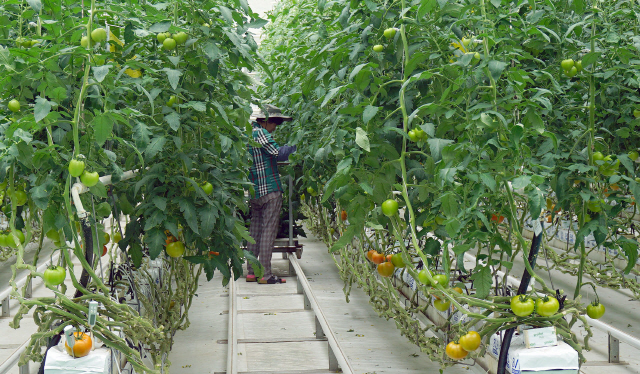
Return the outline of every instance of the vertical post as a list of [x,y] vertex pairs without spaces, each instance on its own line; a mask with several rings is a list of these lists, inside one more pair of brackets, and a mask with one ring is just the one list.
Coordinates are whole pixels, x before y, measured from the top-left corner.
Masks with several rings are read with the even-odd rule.
[[339,368],[338,362],[334,353],[329,344],[328,348],[329,364],[329,370],[333,372],[338,372]]
[[25,297],[28,298],[32,298],[32,280],[31,276],[29,276],[27,286],[25,292]]
[[29,367],[29,363],[28,363],[23,366],[20,366],[19,369],[19,374],[29,374],[30,372]]
[[293,178],[291,174],[289,176],[289,191],[288,195],[289,215],[289,247],[293,247],[293,216],[292,205],[293,183]]
[[316,314],[315,319],[316,333],[315,335],[317,339],[324,339],[326,336],[324,332],[317,316]]
[[[301,280],[299,278],[297,281],[297,293],[299,294],[303,294],[304,292]],[[299,274],[298,277],[300,276]]]
[[304,295],[304,309],[306,310],[310,310],[312,309],[311,306],[309,299],[307,296],[306,292]]
[[1,317],[10,317],[10,302],[9,304],[10,297],[8,296],[3,300],[2,301],[2,312]]
[[620,362],[619,351],[619,340],[613,336],[609,333],[608,334],[608,362],[611,363],[618,363]]

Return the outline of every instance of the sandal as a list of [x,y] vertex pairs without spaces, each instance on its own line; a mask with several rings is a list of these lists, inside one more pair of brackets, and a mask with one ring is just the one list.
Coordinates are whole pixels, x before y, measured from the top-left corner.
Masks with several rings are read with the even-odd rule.
[[246,277],[246,282],[256,282],[257,280],[256,276],[253,274],[248,274]]
[[266,279],[264,277],[259,280],[258,281],[259,284],[274,284],[278,283],[283,284],[281,283],[286,283],[286,279],[283,279],[278,277],[274,275],[273,274],[270,278]]

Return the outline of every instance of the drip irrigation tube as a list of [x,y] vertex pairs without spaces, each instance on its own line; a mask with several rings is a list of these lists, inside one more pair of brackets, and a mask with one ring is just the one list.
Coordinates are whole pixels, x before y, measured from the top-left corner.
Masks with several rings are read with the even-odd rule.
[[[511,328],[506,330],[502,341],[498,363],[497,370],[497,374],[505,374],[509,348],[511,343],[511,341],[515,328]],[[529,254],[528,261],[532,269],[534,268],[542,239],[544,229],[544,225],[542,221],[540,221],[541,228],[535,232],[532,240],[531,247]],[[526,293],[528,287],[531,279],[531,274],[525,268],[518,290],[518,295]]]

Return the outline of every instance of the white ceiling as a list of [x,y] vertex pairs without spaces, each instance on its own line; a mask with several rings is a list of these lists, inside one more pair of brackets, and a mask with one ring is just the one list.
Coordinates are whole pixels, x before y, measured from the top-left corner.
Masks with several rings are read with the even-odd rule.
[[[275,6],[278,0],[248,0],[248,3],[252,10],[260,15],[260,17],[266,20],[267,18],[266,12],[272,10]],[[259,45],[261,41],[261,31],[256,29],[252,29],[251,31],[255,36],[255,40]]]

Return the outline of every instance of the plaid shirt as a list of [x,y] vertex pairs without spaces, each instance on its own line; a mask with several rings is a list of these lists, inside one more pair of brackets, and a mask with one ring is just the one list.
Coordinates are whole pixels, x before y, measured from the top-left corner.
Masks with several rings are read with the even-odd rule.
[[254,199],[257,199],[269,193],[283,191],[277,165],[277,159],[280,148],[268,131],[260,126],[257,122],[253,122],[253,139],[262,146],[258,147],[248,146],[253,159],[253,163],[250,169],[250,179],[255,188],[255,194]]

